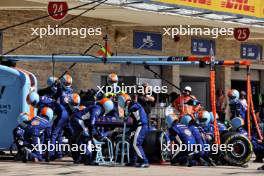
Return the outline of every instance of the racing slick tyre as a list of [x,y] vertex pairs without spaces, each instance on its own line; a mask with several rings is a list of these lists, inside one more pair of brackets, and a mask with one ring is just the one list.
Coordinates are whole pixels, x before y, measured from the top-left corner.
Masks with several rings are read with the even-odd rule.
[[[227,132],[229,133],[225,133],[221,138],[222,144],[224,144],[227,146],[227,150],[223,151],[222,150],[223,155],[223,159],[227,162],[232,165],[240,166],[243,165],[249,161],[253,152],[253,148],[252,144],[249,139],[245,136],[241,134],[232,132]],[[231,144],[233,145],[233,149],[232,151],[228,150],[228,145],[229,145]]]
[[151,163],[161,163],[166,161],[167,159],[168,161],[168,153],[170,152],[165,150],[165,145],[167,145],[168,141],[165,132],[156,130],[157,131],[149,131],[146,135],[143,144],[143,148],[145,153],[147,157]]

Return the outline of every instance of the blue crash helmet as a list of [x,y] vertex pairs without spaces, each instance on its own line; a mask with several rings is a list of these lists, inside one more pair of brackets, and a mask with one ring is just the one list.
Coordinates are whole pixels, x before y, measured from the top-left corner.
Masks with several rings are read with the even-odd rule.
[[230,123],[231,126],[233,131],[235,131],[239,128],[243,126],[245,123],[243,119],[239,117],[236,117],[232,119]]
[[58,80],[58,78],[56,77],[50,76],[47,80],[47,86],[51,87],[52,86],[55,84],[56,80]]
[[126,104],[126,102],[131,100],[131,98],[128,94],[124,93],[118,96],[118,105],[122,108],[124,109]]
[[239,92],[237,91],[239,90],[233,89],[230,91],[229,91],[228,95],[230,100],[235,101],[239,100],[240,96]]
[[181,117],[180,122],[181,123],[185,125],[189,125],[189,124],[192,119],[193,118],[189,115],[183,115],[185,116]]
[[61,79],[62,84],[66,87],[71,87],[72,86],[72,82],[73,82],[72,78],[67,72]]
[[41,115],[47,117],[49,122],[51,122],[53,119],[54,113],[52,109],[48,107],[44,107],[43,109],[42,107],[41,114]]
[[212,115],[207,111],[200,111],[198,114],[198,116],[199,124],[204,127],[209,125],[210,123],[214,121],[213,115]]
[[173,113],[174,114],[170,114],[165,117],[165,122],[169,129],[171,126],[172,126],[173,122],[177,120],[178,122],[179,119],[177,115]]
[[17,118],[17,122],[21,125],[24,123],[22,122],[26,122],[30,120],[31,118],[29,114],[25,112],[22,113],[21,112]]
[[[210,112],[210,123],[214,123],[214,118],[215,120],[213,113],[214,112]],[[216,119],[219,119],[219,117],[217,113],[216,114]]]

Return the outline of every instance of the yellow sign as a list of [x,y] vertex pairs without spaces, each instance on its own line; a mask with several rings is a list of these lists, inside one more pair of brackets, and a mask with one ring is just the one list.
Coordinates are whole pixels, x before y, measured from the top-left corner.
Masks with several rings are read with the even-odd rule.
[[220,12],[224,12],[229,13],[242,15],[255,17],[260,18],[264,18],[264,0],[154,0],[152,1],[157,2],[174,5],[179,5],[196,8],[203,9]]

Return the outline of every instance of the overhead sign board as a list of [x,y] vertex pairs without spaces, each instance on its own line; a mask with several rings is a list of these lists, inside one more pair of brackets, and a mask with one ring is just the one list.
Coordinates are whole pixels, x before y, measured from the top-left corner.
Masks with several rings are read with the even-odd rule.
[[249,59],[258,60],[262,59],[262,46],[257,44],[241,44],[241,49],[240,54],[242,59]]
[[133,46],[135,47],[133,48],[140,49],[154,50],[161,51],[162,49],[162,34],[158,33],[144,32],[134,31]]
[[215,42],[214,40],[200,39],[192,39],[191,44],[191,53],[195,55],[207,55],[207,56],[211,55],[215,55]]

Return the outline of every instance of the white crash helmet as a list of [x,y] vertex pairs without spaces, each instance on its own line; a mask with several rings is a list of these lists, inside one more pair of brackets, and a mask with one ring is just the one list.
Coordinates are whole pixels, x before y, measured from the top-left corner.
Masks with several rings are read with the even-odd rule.
[[228,95],[230,99],[230,100],[234,100],[235,101],[239,99],[240,95],[238,90],[234,89],[232,89],[228,94]]
[[107,80],[108,85],[112,85],[113,84],[118,83],[118,78],[117,74],[113,73],[112,73],[108,75]]
[[179,119],[177,115],[173,113],[174,114],[169,114],[165,116],[165,122],[168,128],[170,128],[172,126],[173,122],[180,120]]
[[31,92],[27,97],[27,103],[33,106],[34,106],[39,102],[40,98],[38,93],[36,92]]
[[213,122],[211,115],[208,111],[200,111],[198,114],[198,116],[199,124],[204,127],[209,125],[211,122],[212,120]]
[[192,92],[192,88],[189,86],[185,86],[183,90],[186,91]]
[[63,85],[67,87],[71,87],[72,86],[72,82],[73,82],[72,78],[68,73],[64,75],[61,80]]
[[31,118],[29,114],[25,112],[22,113],[21,112],[17,118],[17,122],[21,125],[23,125],[23,122],[29,121]]
[[53,119],[54,113],[52,109],[48,107],[45,107],[41,109],[41,115],[47,117],[49,122],[51,122]]
[[114,105],[112,100],[108,98],[104,98],[100,100],[99,103],[100,104],[102,105],[105,111],[105,115],[106,114],[113,110],[114,109]]
[[241,98],[242,96],[246,97],[247,95],[247,93],[246,92],[242,90],[240,93]]
[[74,106],[79,106],[81,101],[81,99],[79,95],[80,94],[74,93],[72,94],[71,94],[69,103]]

